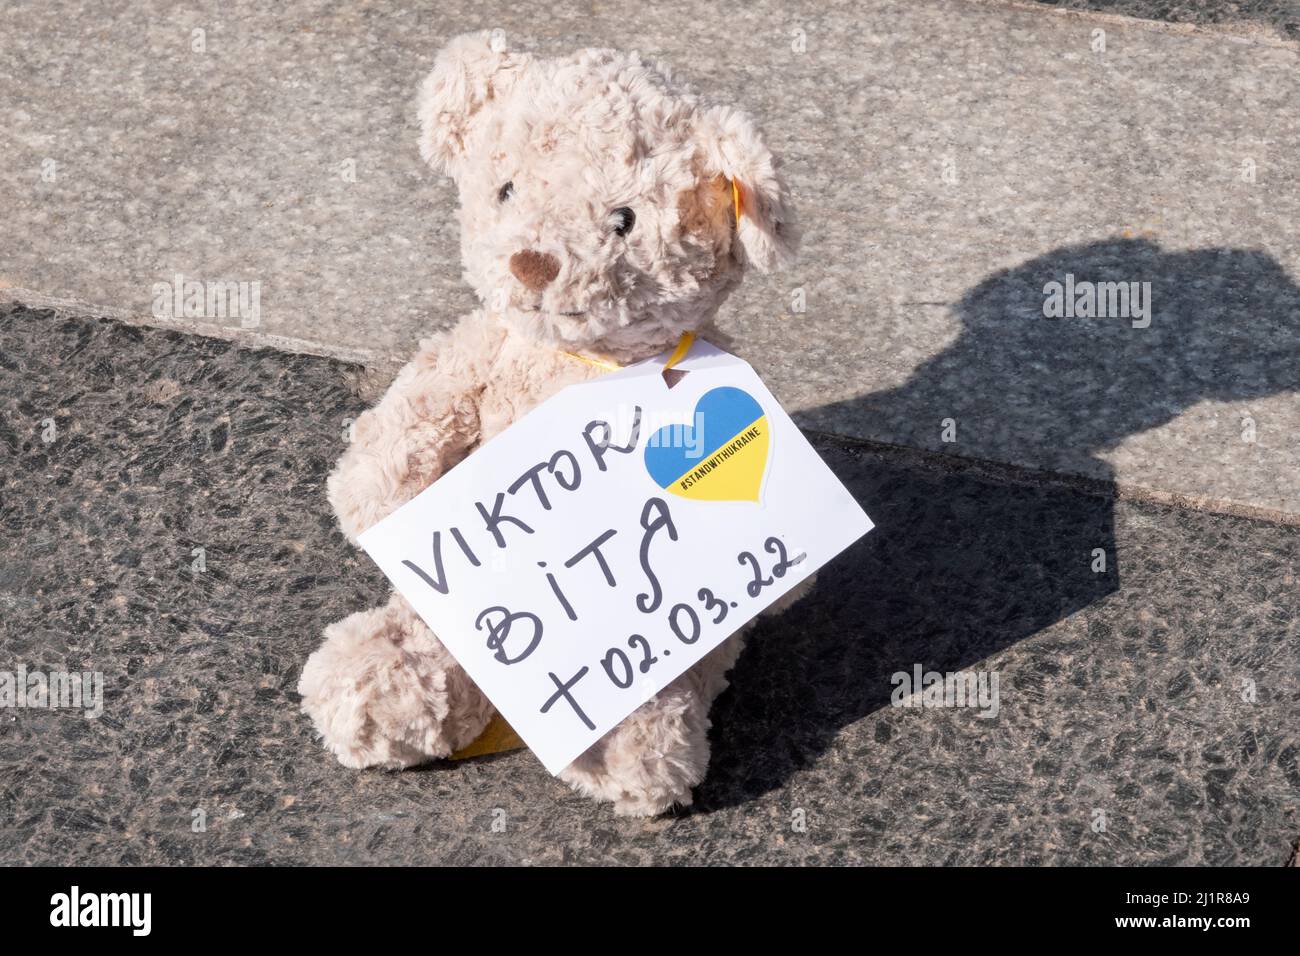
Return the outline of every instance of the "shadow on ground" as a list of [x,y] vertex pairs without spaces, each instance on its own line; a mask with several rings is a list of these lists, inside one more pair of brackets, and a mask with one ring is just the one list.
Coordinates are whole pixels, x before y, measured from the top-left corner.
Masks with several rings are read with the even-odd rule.
[[[966,670],[1129,585],[1126,572],[1133,557],[1116,537],[1109,469],[1094,457],[1129,436],[1166,423],[1200,400],[1240,401],[1300,389],[1300,291],[1272,258],[1259,252],[1216,248],[1172,254],[1147,241],[1116,239],[1062,248],[984,280],[956,305],[962,331],[951,347],[922,364],[903,386],[804,413],[805,425],[831,420],[881,421],[915,447],[956,450],[962,457],[1051,461],[1052,467],[1106,476],[1095,483],[1026,486],[980,480],[957,460],[950,472],[910,470],[868,451],[831,457],[841,478],[867,509],[878,528],[822,572],[814,596],[779,618],[760,621],[714,714],[715,760],[696,804],[702,811],[743,803],[778,787],[818,760],[843,729],[888,705],[896,672]],[[1150,326],[1140,318],[1045,318],[1044,286],[1070,274],[1076,282],[1150,282]],[[946,446],[939,440],[944,419],[955,419],[957,442]],[[1095,711],[1093,733],[1105,734],[1106,713]],[[1163,564],[1168,555],[1137,554],[1135,560]],[[876,739],[888,742],[888,724],[881,724]],[[1097,549],[1105,553],[1105,571],[1098,571]],[[1026,738],[1025,760],[1036,755]]]
[[1300,40],[1300,9],[1290,0],[1237,0],[1231,3],[1220,0],[1036,0],[1046,5],[1147,19],[1198,25],[1254,26],[1273,31],[1281,38]]

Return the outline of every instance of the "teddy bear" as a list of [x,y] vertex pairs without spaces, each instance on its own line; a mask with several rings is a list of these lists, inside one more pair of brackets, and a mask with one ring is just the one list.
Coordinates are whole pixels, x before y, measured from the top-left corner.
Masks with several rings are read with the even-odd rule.
[[[482,304],[447,331],[424,340],[377,404],[356,419],[350,444],[327,481],[328,499],[349,542],[419,493],[483,443],[564,387],[672,349],[686,332],[714,338],[717,309],[749,267],[765,273],[791,260],[797,241],[778,164],[749,117],[728,105],[707,105],[666,69],[631,53],[596,48],[548,59],[508,48],[498,30],[455,37],[440,53],[417,98],[422,159],[456,184],[464,276]],[[403,768],[448,756],[473,743],[495,715],[494,707],[404,598],[394,591],[386,603],[331,624],[300,676],[302,706],[331,752],[347,767]],[[655,815],[689,802],[709,763],[709,711],[741,649],[744,628],[654,695],[558,775],[566,784],[626,815]],[[767,612],[780,611],[808,589],[802,585]]]

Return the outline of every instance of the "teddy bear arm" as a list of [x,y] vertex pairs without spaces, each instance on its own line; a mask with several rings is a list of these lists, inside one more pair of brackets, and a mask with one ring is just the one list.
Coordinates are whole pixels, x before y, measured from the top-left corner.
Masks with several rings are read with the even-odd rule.
[[449,333],[426,342],[414,359],[404,367],[379,403],[356,419],[351,443],[327,482],[328,497],[346,537],[355,544],[357,536],[425,489],[472,450],[480,439],[479,409],[492,347],[477,323],[464,323]]

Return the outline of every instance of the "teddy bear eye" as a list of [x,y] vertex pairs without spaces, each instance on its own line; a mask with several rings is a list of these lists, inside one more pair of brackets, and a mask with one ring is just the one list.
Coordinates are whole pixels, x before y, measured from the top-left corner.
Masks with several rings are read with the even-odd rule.
[[498,192],[498,202],[503,203],[510,199],[514,194],[514,188],[512,180],[501,186]]
[[611,219],[613,223],[613,230],[615,234],[621,237],[628,235],[634,226],[636,219],[635,213],[629,207],[620,207],[611,212]]

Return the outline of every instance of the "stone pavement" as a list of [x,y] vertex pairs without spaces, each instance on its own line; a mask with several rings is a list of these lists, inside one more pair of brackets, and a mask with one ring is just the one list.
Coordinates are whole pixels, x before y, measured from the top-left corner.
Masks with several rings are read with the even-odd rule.
[[[813,595],[782,617],[761,622],[713,714],[713,764],[692,809],[670,819],[627,821],[567,790],[526,751],[403,773],[346,771],[318,746],[293,692],[301,665],[327,622],[377,601],[386,589],[379,571],[334,530],[322,483],[358,410],[357,368],[335,360],[14,307],[0,308],[0,669],[102,671],[103,715],[21,708],[0,710],[0,863],[1119,863],[1282,865],[1300,831],[1297,713],[1300,708],[1300,528],[1122,500],[1064,482],[1021,482],[948,457],[917,458],[823,434],[814,443],[880,526],[823,571]],[[997,710],[890,707],[896,672],[974,670],[999,678]]]
[[[804,425],[830,434],[1114,482],[1126,496],[1300,521],[1300,241],[1300,53],[1285,5],[1251,2],[1214,30],[986,2],[853,0],[547,4],[547,15],[501,0],[348,4],[77,3],[55,0],[0,9],[0,284],[28,303],[43,295],[89,303],[82,311],[149,317],[156,284],[183,277],[260,283],[259,334],[289,348],[345,356],[388,370],[421,334],[448,324],[472,305],[459,273],[451,187],[421,167],[414,144],[413,91],[442,42],[462,30],[499,26],[517,43],[552,54],[584,45],[620,45],[664,58],[714,98],[741,103],[760,117],[785,164],[807,232],[804,261],[787,275],[749,281],[726,307],[724,327]],[[1045,284],[1078,280],[1150,283],[1151,321],[1043,318]],[[1072,5],[1223,21],[1203,3],[1078,2]],[[261,342],[214,317],[207,328]]]

